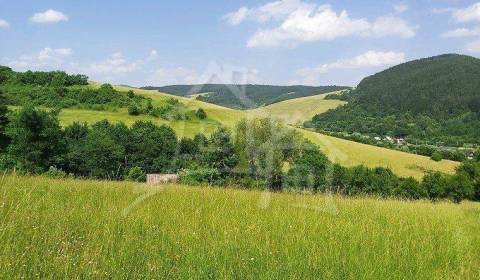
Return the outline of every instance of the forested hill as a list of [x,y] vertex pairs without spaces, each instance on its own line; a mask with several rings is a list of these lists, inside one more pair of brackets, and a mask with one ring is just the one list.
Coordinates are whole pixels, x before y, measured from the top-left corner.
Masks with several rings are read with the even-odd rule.
[[246,85],[209,84],[203,85],[176,85],[161,87],[144,87],[143,89],[155,90],[179,96],[189,96],[198,94],[197,99],[207,102],[227,107],[238,109],[246,109],[253,108],[295,98],[310,96],[346,89],[349,87],[341,86],[321,86],[317,87],[309,86],[283,86],[261,85],[254,85],[250,84]]
[[354,91],[350,92],[348,98],[350,104],[314,117],[311,123],[319,130],[397,136],[434,143],[453,145],[461,145],[465,143],[480,143],[480,60],[473,57],[454,54],[449,54],[417,60],[399,65],[364,79]]

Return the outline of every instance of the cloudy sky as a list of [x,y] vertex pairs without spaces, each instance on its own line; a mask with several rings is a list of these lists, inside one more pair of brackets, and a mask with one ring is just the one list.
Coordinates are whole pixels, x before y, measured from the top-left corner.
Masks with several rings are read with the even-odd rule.
[[140,0],[136,1],[90,0],[74,1],[0,0],[0,65],[7,65],[18,71],[63,69],[69,72],[83,73],[98,81],[141,86],[207,82],[281,84],[338,85],[356,85],[363,77],[404,61],[446,53],[460,53],[480,57],[480,2],[456,0],[407,0],[403,1],[353,0],[292,0],[266,1],[258,0],[238,1],[188,0],[168,1]]

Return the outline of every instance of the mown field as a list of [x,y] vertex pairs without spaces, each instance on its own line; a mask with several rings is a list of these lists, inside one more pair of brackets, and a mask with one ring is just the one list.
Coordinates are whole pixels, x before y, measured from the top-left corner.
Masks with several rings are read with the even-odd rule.
[[92,279],[193,279],[217,278],[224,279],[480,279],[480,205],[469,202],[461,204],[393,201],[368,198],[346,198],[317,195],[274,194],[232,189],[195,188],[173,185],[156,188],[125,182],[108,182],[48,179],[41,177],[20,177],[8,175],[1,178],[0,193],[0,279]]
[[[120,121],[130,124],[137,120],[150,120],[158,124],[166,124],[172,126],[180,137],[192,137],[199,132],[209,134],[222,124],[232,129],[241,118],[248,117],[270,116],[282,120],[288,124],[293,124],[310,119],[312,115],[326,111],[342,104],[342,101],[325,100],[323,95],[290,100],[253,110],[241,111],[199,101],[193,98],[178,97],[171,95],[148,90],[133,89],[136,93],[151,97],[154,105],[160,105],[169,98],[175,98],[181,101],[188,108],[194,110],[202,107],[208,115],[207,120],[201,121],[194,119],[183,121],[167,121],[147,116],[129,116],[126,111],[111,112],[67,109],[62,111],[60,119],[64,125],[77,121],[86,121],[90,123],[105,119],[115,122]],[[381,166],[390,168],[397,174],[401,176],[412,176],[420,180],[426,171],[430,170],[441,171],[447,173],[454,173],[455,169],[460,163],[446,160],[436,162],[427,157],[362,144],[355,142],[332,137],[305,130],[299,129],[304,136],[321,147],[332,161],[347,166],[352,166],[362,164],[372,167]],[[117,89],[127,91],[129,87],[116,87]]]

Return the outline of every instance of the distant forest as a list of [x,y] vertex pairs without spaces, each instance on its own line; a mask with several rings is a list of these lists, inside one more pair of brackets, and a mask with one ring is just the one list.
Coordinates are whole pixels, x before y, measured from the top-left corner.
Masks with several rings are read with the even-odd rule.
[[317,87],[309,86],[282,86],[260,85],[254,85],[250,84],[246,85],[220,84],[207,84],[203,85],[176,85],[161,87],[144,87],[141,89],[155,90],[179,96],[187,96],[200,94],[197,99],[203,101],[235,109],[249,109],[271,104],[291,99],[302,97],[317,95],[325,93],[349,89],[349,87],[341,86],[321,86]]
[[340,98],[350,103],[339,108],[314,117],[310,125],[321,131],[359,133],[370,135],[386,136],[406,138],[410,143],[422,143],[438,145],[461,146],[467,144],[480,144],[480,59],[463,55],[449,54],[413,61],[399,65],[364,79],[355,90],[345,94]]

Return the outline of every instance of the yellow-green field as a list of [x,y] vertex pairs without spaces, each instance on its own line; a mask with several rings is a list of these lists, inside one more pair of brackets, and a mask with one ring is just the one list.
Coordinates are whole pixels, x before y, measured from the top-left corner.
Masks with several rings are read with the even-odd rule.
[[271,105],[248,111],[249,114],[266,115],[280,120],[287,124],[293,125],[300,124],[308,120],[310,120],[317,114],[322,113],[335,108],[346,103],[338,100],[325,100],[326,93],[322,95],[319,95],[288,100],[282,102],[271,104]]
[[[268,115],[281,120],[288,124],[294,124],[310,119],[313,115],[324,112],[344,103],[334,100],[324,100],[324,95],[315,96],[289,100],[253,110],[241,111],[199,101],[194,98],[184,98],[149,90],[132,89],[137,93],[153,98],[153,105],[159,105],[169,98],[176,98],[192,110],[202,108],[206,111],[208,118],[205,122],[194,119],[186,121],[167,121],[147,116],[130,116],[124,111],[112,112],[64,109],[60,116],[62,123],[66,124],[76,121],[86,121],[90,123],[105,119],[112,121],[123,121],[129,125],[136,120],[150,120],[158,124],[168,124],[181,136],[191,137],[199,132],[209,133],[221,125],[233,128],[238,121],[245,117],[255,117]],[[327,136],[313,132],[299,129],[304,136],[321,147],[332,161],[347,166],[363,164],[372,167],[378,166],[389,167],[400,176],[412,176],[418,179],[422,178],[425,172],[429,170],[441,171],[447,173],[453,173],[459,163],[445,160],[436,162],[427,157],[366,145],[355,142]],[[131,89],[125,87],[115,87],[125,91]]]
[[439,171],[450,174],[453,174],[459,163],[451,161],[445,160],[438,162],[432,160],[428,157],[403,152],[350,141],[329,136],[302,129],[298,129],[306,138],[320,146],[322,151],[326,153],[333,162],[339,163],[345,166],[353,166],[361,164],[371,167],[381,166],[390,168],[397,174],[407,177],[411,176],[420,180],[426,171],[432,170]]
[[461,204],[395,201],[366,198],[346,198],[315,195],[276,194],[228,189],[196,188],[174,185],[157,188],[125,182],[104,182],[48,179],[41,177],[26,177],[4,176],[0,182],[0,279],[258,279],[480,279],[480,205],[469,202]]

